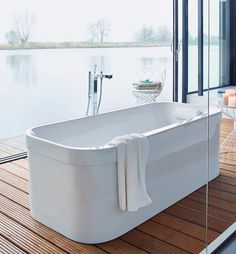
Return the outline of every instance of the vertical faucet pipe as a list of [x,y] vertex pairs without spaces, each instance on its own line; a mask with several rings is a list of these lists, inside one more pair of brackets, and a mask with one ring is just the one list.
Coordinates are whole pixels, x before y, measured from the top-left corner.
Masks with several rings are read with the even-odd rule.
[[[103,75],[103,73],[101,70],[100,74],[96,73],[96,67],[94,71],[95,72],[89,71],[89,78],[88,97],[88,101],[86,115],[87,117],[90,113],[91,114],[93,115],[98,114],[100,108],[102,95],[103,85],[103,78],[111,79],[112,77],[112,75]],[[98,78],[100,80],[99,99],[98,96]]]

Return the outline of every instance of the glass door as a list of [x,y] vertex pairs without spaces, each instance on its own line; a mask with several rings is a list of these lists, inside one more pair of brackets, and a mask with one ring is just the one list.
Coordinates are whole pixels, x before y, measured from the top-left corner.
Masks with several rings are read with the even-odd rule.
[[[214,239],[215,232],[209,234],[207,231],[208,227],[208,220],[206,220],[208,211],[208,181],[213,180],[217,175],[218,170],[217,165],[219,158],[217,151],[220,149],[218,144],[219,138],[216,133],[213,134],[214,138],[210,139],[209,136],[212,136],[213,130],[210,130],[209,123],[209,102],[207,93],[204,94],[204,88],[208,88],[208,32],[208,8],[207,1],[197,0],[180,0],[179,3],[179,14],[182,18],[179,18],[179,28],[181,48],[180,54],[181,58],[181,66],[179,72],[181,88],[179,88],[179,97],[183,103],[187,103],[191,107],[195,107],[204,113],[199,116],[197,128],[201,131],[199,137],[196,130],[192,132],[192,138],[195,137],[196,141],[194,148],[196,151],[192,153],[191,149],[188,150],[188,156],[184,159],[187,161],[193,159],[192,164],[188,164],[189,170],[193,164],[198,164],[198,169],[199,175],[196,175],[191,183],[193,185],[201,180],[201,185],[194,189],[189,196],[179,202],[180,207],[178,211],[182,211],[178,215],[193,231],[186,233],[191,236],[192,246],[192,253],[200,253],[206,246],[208,241]],[[214,148],[214,155],[209,157],[209,145]],[[219,120],[217,126],[219,132]],[[191,122],[193,130],[195,127]],[[210,164],[211,170],[208,170]]]
[[[215,119],[209,117],[209,127],[211,131],[214,128],[220,128],[219,169],[218,176],[210,182],[208,188],[207,205],[208,245],[205,253],[235,253],[235,247],[236,218],[235,214],[236,210],[235,204],[236,198],[234,190],[236,183],[235,177],[236,175],[236,137],[235,133],[236,109],[236,84],[234,76],[234,72],[235,56],[234,52],[236,31],[235,28],[235,14],[236,6],[235,1],[223,0],[208,1],[208,22],[207,24],[209,33],[208,36],[210,38],[207,49],[208,53],[208,93],[209,103],[211,106],[217,104],[222,113],[222,117],[218,126],[216,126]],[[214,152],[214,145],[209,146],[209,159]],[[210,176],[210,171],[213,166],[210,162],[208,176]],[[211,135],[208,140],[212,140]]]
[[[206,247],[202,253],[235,253],[227,250],[228,243],[225,247],[220,247],[222,238],[226,239],[226,235],[234,234],[235,230],[235,214],[234,199],[235,171],[236,167],[235,158],[235,149],[236,145],[235,132],[235,122],[236,94],[234,74],[234,65],[235,61],[234,52],[234,21],[235,6],[234,1],[214,0],[205,1],[199,0],[183,0],[183,11],[189,15],[183,15],[183,36],[182,40],[183,58],[183,69],[188,70],[185,76],[183,70],[183,88],[185,101],[195,104],[199,104],[206,108],[206,119],[202,119],[202,131],[204,144],[202,158],[205,157],[205,162],[204,171],[202,175],[205,179],[205,186],[197,190],[188,197],[192,201],[189,201],[188,208],[195,212],[195,216],[200,218],[197,223],[200,227],[198,232],[202,231],[202,241],[205,243]],[[214,247],[219,247],[216,252]]]

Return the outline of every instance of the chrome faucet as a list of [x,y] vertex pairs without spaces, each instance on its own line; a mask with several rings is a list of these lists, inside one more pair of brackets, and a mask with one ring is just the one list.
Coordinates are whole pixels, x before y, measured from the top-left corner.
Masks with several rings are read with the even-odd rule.
[[[112,78],[112,75],[104,75],[102,71],[99,73],[98,74],[96,68],[97,70],[96,64],[94,70],[95,71],[89,71],[88,90],[88,103],[87,107],[86,116],[90,115],[94,115],[99,113],[99,109],[101,104],[102,95],[103,83],[103,78],[110,79]],[[98,80],[100,80],[99,99],[98,96]]]

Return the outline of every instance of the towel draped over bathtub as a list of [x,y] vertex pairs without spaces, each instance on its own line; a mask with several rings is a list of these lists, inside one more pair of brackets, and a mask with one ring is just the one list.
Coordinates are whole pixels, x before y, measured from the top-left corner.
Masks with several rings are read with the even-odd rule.
[[117,174],[118,192],[119,208],[124,211],[136,211],[140,208],[148,205],[152,202],[146,190],[145,175],[146,164],[148,156],[149,150],[149,146],[147,138],[143,134],[131,134],[117,137],[112,140],[105,145],[108,146],[115,146],[117,153]]

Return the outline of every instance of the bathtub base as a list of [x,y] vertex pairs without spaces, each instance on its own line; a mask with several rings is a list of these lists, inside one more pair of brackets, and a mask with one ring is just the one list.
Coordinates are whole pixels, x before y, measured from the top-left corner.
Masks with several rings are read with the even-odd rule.
[[[147,181],[149,181],[148,192],[152,199],[152,204],[146,207],[142,208],[135,212],[127,212],[121,211],[117,205],[118,201],[116,195],[104,192],[103,201],[97,197],[89,195],[87,199],[91,201],[86,205],[77,195],[71,197],[64,203],[64,196],[68,197],[66,189],[68,184],[65,179],[60,181],[59,185],[63,186],[61,193],[54,193],[46,187],[48,180],[39,181],[45,184],[45,188],[40,187],[40,193],[31,192],[30,203],[31,213],[32,217],[41,223],[53,229],[63,235],[75,241],[88,244],[93,244],[100,243],[112,240],[122,235],[146,221],[206,184],[206,176],[205,166],[206,161],[199,161],[190,167],[175,168],[171,173],[161,176],[156,177],[147,176]],[[216,178],[219,174],[219,168],[216,161],[211,169],[210,180]],[[155,168],[148,168],[149,172]],[[36,159],[37,155],[31,155]],[[46,192],[42,194],[42,188]],[[44,163],[50,164],[49,160]],[[60,167],[56,167],[60,172]],[[49,200],[45,200],[46,195]],[[43,168],[40,168],[42,174]],[[42,200],[39,196],[44,197]],[[50,192],[52,196],[48,196]],[[38,159],[42,162],[41,158]],[[89,185],[92,183],[86,183]]]

